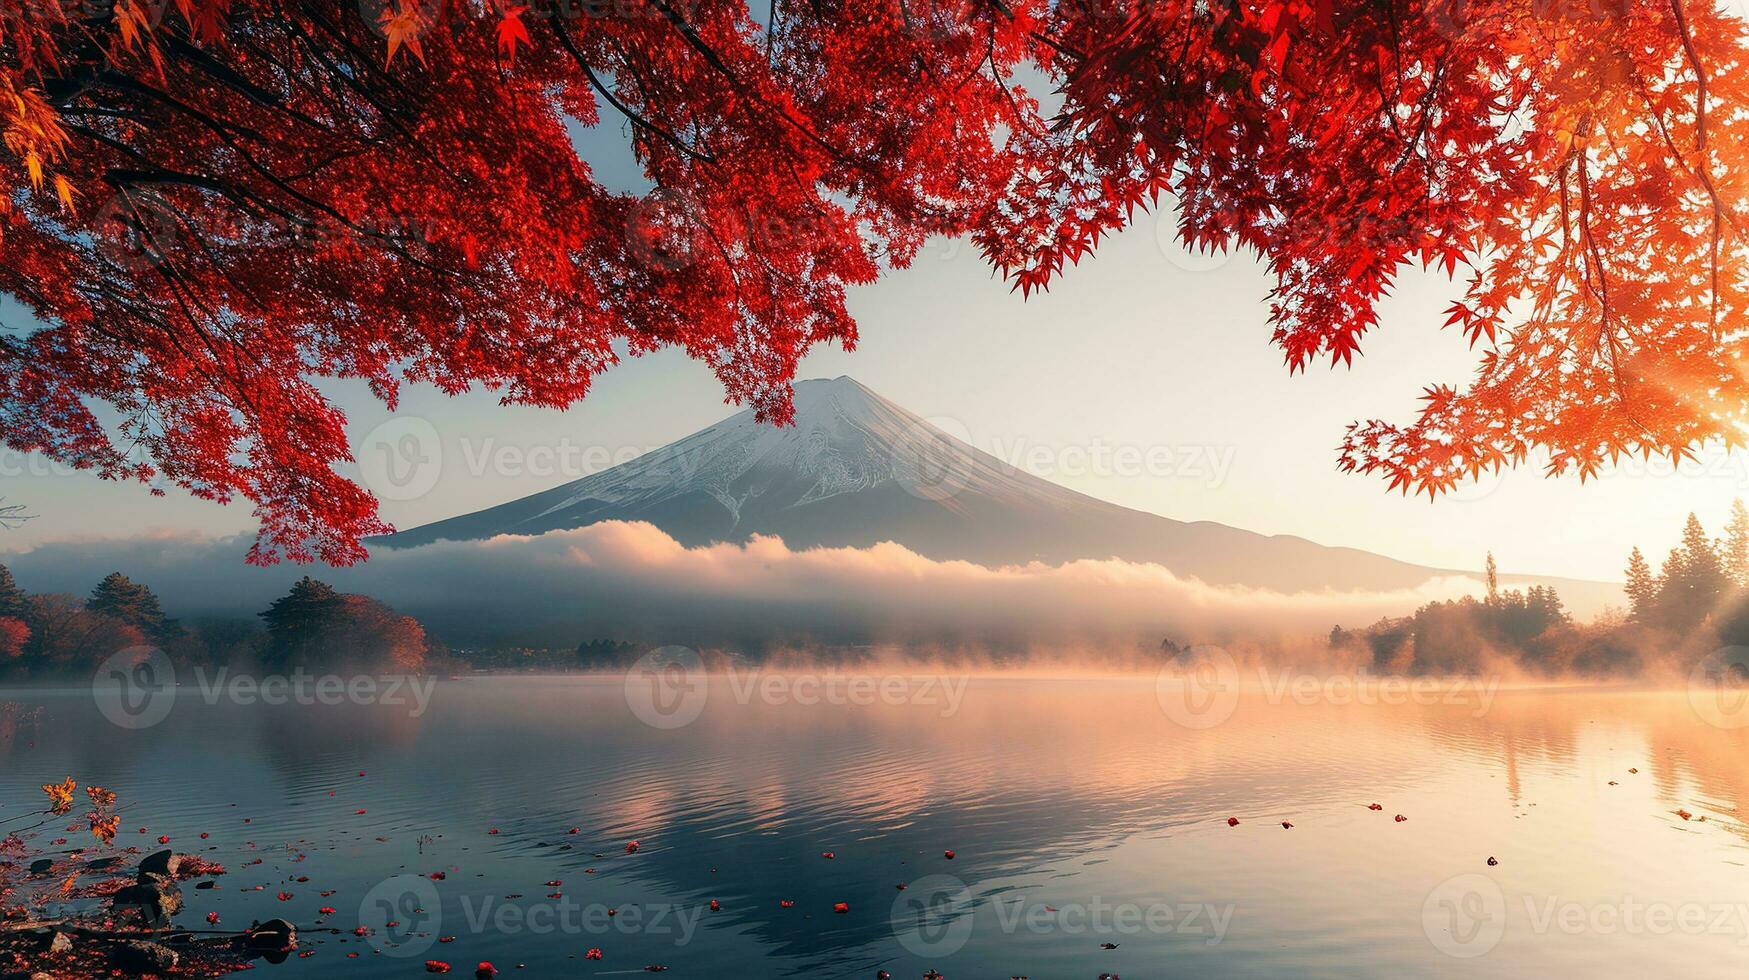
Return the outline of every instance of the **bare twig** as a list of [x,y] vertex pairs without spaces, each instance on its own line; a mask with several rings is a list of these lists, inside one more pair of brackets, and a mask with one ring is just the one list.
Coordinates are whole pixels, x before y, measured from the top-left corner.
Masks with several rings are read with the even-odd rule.
[[26,512],[24,505],[16,504],[7,505],[2,502],[4,498],[0,498],[0,528],[13,529],[30,520],[36,516]]

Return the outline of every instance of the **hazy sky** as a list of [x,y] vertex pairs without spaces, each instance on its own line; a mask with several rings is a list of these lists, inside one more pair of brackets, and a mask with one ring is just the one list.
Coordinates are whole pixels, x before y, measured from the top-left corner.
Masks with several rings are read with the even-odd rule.
[[[1248,254],[1221,261],[1187,255],[1173,245],[1170,222],[1146,216],[1045,293],[1024,301],[994,277],[970,245],[938,240],[914,264],[851,296],[863,334],[858,351],[820,350],[806,359],[801,377],[849,375],[979,447],[1056,482],[1101,498],[1175,518],[1214,520],[1267,533],[1289,533],[1443,567],[1476,569],[1492,547],[1504,570],[1615,579],[1634,543],[1656,558],[1674,543],[1683,516],[1694,509],[1716,530],[1734,495],[1749,495],[1749,457],[1715,451],[1677,474],[1667,464],[1635,465],[1582,488],[1576,479],[1546,480],[1536,468],[1512,472],[1436,502],[1387,494],[1381,480],[1337,473],[1334,451],[1348,422],[1373,416],[1407,421],[1425,384],[1466,381],[1474,361],[1460,335],[1437,327],[1456,287],[1432,275],[1404,280],[1352,370],[1319,367],[1291,379],[1268,340],[1266,296],[1271,280]],[[410,390],[398,415],[430,421],[443,446],[436,484],[416,499],[384,501],[383,514],[402,528],[478,509],[584,476],[612,461],[668,443],[731,413],[712,374],[676,352],[626,362],[600,380],[589,400],[568,412],[500,407],[488,392],[450,400],[431,390]],[[107,484],[7,450],[0,458],[0,494],[39,516],[23,528],[0,532],[0,551],[80,533],[123,535],[165,527],[228,534],[253,528],[248,508],[196,502],[172,487],[167,498],[151,498],[140,486]],[[380,439],[404,430],[358,385],[333,386],[350,417],[355,443],[381,451]],[[584,153],[613,184],[636,186],[623,150],[598,132],[581,135]],[[18,325],[16,307],[6,308],[7,325]]]

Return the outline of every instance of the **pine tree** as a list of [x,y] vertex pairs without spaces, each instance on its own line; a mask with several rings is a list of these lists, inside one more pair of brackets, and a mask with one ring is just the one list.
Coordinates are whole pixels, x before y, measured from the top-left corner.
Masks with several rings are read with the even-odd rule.
[[1659,616],[1664,626],[1683,631],[1698,627],[1711,615],[1726,592],[1728,581],[1721,558],[1697,516],[1691,513],[1685,524],[1680,545],[1665,562],[1663,584],[1658,597]]
[[27,594],[17,586],[12,574],[6,566],[0,564],[0,618],[24,619],[27,607]]
[[1726,527],[1725,537],[1720,546],[1723,568],[1731,583],[1737,589],[1749,588],[1749,509],[1740,498],[1733,501],[1730,519]]
[[119,572],[113,572],[101,581],[93,591],[86,604],[88,610],[105,615],[137,627],[149,635],[162,636],[168,627],[158,599],[146,586],[134,582]]
[[1630,555],[1626,573],[1626,583],[1624,588],[1630,603],[1631,616],[1635,621],[1645,622],[1649,620],[1656,605],[1660,584],[1640,550],[1635,546]]
[[325,583],[305,576],[283,597],[275,601],[260,615],[265,621],[269,635],[270,656],[280,663],[303,663],[318,660],[323,644],[333,641],[336,628],[346,621],[348,615],[346,597]]
[[1725,577],[1725,566],[1714,544],[1695,514],[1691,513],[1686,521],[1682,537],[1681,547],[1683,551],[1684,571],[1693,587],[1710,595],[1722,590]]

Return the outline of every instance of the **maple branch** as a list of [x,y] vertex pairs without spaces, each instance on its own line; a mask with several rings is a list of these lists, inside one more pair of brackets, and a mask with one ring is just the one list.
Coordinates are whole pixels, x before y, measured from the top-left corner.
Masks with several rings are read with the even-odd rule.
[[1711,287],[1711,329],[1714,336],[1718,336],[1719,322],[1719,258],[1722,220],[1721,204],[1713,181],[1707,149],[1707,96],[1708,78],[1694,44],[1682,0],[1670,0],[1686,58],[1695,74],[1696,80],[1695,114],[1696,118],[1696,153],[1699,159],[1695,170],[1705,187],[1711,201],[1712,215],[1710,267]]
[[[1591,263],[1596,268],[1596,292],[1599,297],[1602,319],[1601,338],[1606,344],[1610,371],[1623,412],[1647,436],[1653,435],[1632,409],[1620,369],[1620,351],[1613,324],[1606,273],[1598,246],[1592,232],[1591,215],[1592,194],[1587,155],[1580,154],[1577,163],[1580,192],[1580,226],[1581,238]],[[1579,132],[1589,136],[1592,121],[1587,117],[1581,124]]]
[[[435,167],[458,184],[467,183],[408,126],[403,113],[384,103],[372,88],[364,84],[356,65],[349,65],[350,70],[343,69],[334,63],[316,40],[294,18],[286,17],[286,22],[305,51],[327,70],[328,78],[337,80],[378,112],[383,120]],[[322,26],[328,35],[342,44],[345,50],[359,60],[365,56],[345,38],[344,33],[321,17],[312,14],[312,22]],[[411,96],[391,74],[386,79],[403,94]],[[282,67],[291,77],[298,78],[298,74]],[[366,59],[362,64],[374,63]]]
[[663,0],[649,0],[680,33],[690,47],[700,54],[709,66],[725,78],[736,92],[765,106],[841,163],[885,179],[876,168],[841,151],[784,108],[772,105],[764,95],[754,91],[723,61],[718,53],[706,43],[692,24]]
[[612,106],[636,126],[653,133],[693,160],[706,163],[713,163],[717,160],[713,154],[695,149],[675,134],[649,120],[618,99],[601,80],[573,44],[563,25],[554,20],[552,26],[560,45],[584,74],[594,89]]
[[778,25],[778,0],[769,0],[768,23],[765,39],[765,50],[767,65],[771,65],[773,58],[773,45]]

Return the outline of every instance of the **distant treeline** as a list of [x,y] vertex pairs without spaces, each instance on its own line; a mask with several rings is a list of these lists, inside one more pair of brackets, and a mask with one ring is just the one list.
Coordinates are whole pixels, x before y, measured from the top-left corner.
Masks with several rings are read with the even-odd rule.
[[130,646],[159,646],[176,664],[253,665],[266,670],[349,667],[405,673],[424,671],[431,662],[447,658],[447,653],[418,622],[367,596],[343,594],[326,584],[306,576],[253,620],[236,619],[173,620],[166,617],[156,594],[118,571],[107,576],[84,599],[68,594],[34,594],[23,591],[5,565],[0,565],[0,679],[9,680],[87,675],[111,655]]
[[1487,596],[1429,603],[1407,617],[1384,619],[1364,629],[1334,628],[1329,638],[1332,648],[1366,653],[1379,671],[1419,674],[1465,673],[1484,669],[1501,656],[1534,673],[1622,676],[1691,664],[1722,646],[1749,645],[1749,509],[1738,499],[1721,538],[1711,538],[1697,515],[1689,514],[1680,541],[1654,574],[1639,548],[1632,549],[1626,569],[1626,610],[1611,611],[1590,624],[1574,622],[1554,589],[1536,586],[1526,590],[1501,590],[1493,555],[1487,556]]

